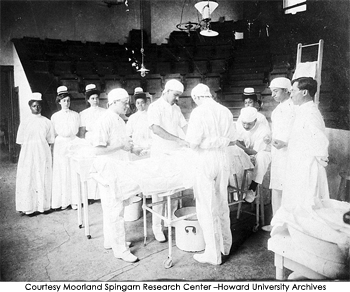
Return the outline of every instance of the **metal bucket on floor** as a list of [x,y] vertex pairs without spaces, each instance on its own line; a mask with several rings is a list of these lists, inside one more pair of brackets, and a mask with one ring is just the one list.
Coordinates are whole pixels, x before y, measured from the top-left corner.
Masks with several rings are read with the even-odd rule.
[[141,212],[142,198],[137,196],[136,196],[129,199],[129,205],[125,206],[124,211],[124,220],[127,221],[134,221],[138,220],[141,216]]
[[[188,251],[192,252],[201,251],[205,249],[204,239],[202,230],[200,226],[196,215],[183,220],[177,221],[175,225],[175,238],[176,246],[180,249],[184,251]],[[180,218],[187,215],[191,214],[196,213],[196,207],[184,207],[176,210],[174,214],[176,218]]]

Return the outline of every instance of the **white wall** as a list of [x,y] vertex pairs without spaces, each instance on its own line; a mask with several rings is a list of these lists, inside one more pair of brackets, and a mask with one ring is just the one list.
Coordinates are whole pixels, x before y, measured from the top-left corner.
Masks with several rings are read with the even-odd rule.
[[31,99],[32,91],[31,89],[23,67],[21,63],[18,55],[14,47],[13,45],[14,67],[14,79],[15,87],[19,87],[19,91],[18,95],[19,99],[19,103],[20,121],[24,121],[27,117],[31,115],[31,112],[29,107],[28,102]]

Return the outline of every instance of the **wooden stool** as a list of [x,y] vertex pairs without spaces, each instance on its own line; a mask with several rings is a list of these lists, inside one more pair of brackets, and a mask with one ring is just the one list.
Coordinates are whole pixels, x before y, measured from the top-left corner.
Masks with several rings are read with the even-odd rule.
[[345,171],[343,171],[339,173],[341,179],[338,191],[337,198],[335,199],[342,201],[350,202],[350,176],[349,172]]

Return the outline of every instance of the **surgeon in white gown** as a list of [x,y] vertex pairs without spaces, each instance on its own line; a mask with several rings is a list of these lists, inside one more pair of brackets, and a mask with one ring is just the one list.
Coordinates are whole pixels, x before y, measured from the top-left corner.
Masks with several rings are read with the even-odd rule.
[[[291,98],[296,107],[296,116],[289,139],[287,161],[281,206],[277,211],[271,222],[272,228],[271,237],[283,231],[291,226],[301,230],[309,229],[316,238],[321,238],[326,237],[331,234],[329,230],[320,224],[321,221],[314,216],[315,209],[317,212],[318,204],[324,199],[329,199],[329,195],[328,182],[325,168],[328,164],[328,150],[329,142],[325,132],[325,124],[321,114],[313,100],[317,89],[317,81],[310,77],[301,77],[292,81]],[[299,279],[300,275],[297,270],[289,276],[289,279]],[[319,252],[320,247],[315,244],[315,253]],[[329,236],[334,239],[335,236]]]
[[32,113],[29,118],[20,123],[17,135],[16,143],[21,145],[21,149],[18,163],[16,181],[16,210],[24,213],[28,215],[33,214],[38,211],[42,213],[49,210],[51,206],[52,167],[52,158],[50,146],[54,141],[54,130],[51,121],[45,117],[41,115],[42,102],[41,93],[32,93],[31,99],[28,103]]
[[229,254],[232,242],[232,237],[230,227],[227,187],[230,170],[227,148],[234,139],[234,130],[233,117],[230,111],[226,108],[213,100],[209,87],[203,84],[198,84],[191,92],[192,99],[198,105],[191,113],[186,136],[186,140],[190,143],[190,147],[195,150],[196,168],[194,188],[194,193],[196,200],[196,210],[199,223],[202,229],[205,243],[205,250],[203,254],[194,254],[194,259],[201,263],[207,263],[219,266],[222,262],[222,258],[221,254],[225,255]]
[[313,100],[317,87],[317,82],[310,77],[302,77],[292,81],[291,97],[293,102],[296,106],[296,116],[289,139],[286,172],[285,179],[283,185],[282,207],[290,213],[298,206],[312,206],[314,203],[314,198],[325,199],[329,199],[329,193],[327,177],[325,168],[328,164],[328,150],[329,142],[325,132],[325,124],[321,114]]
[[[84,139],[91,144],[92,143],[94,128],[99,118],[105,114],[106,109],[99,106],[99,99],[100,93],[95,84],[88,84],[86,87],[85,97],[89,107],[79,113],[80,117],[79,137]],[[90,178],[87,182],[88,190],[88,199],[95,200],[100,199],[98,188],[96,181]]]
[[245,197],[246,202],[253,202],[256,196],[256,191],[258,184],[261,184],[271,162],[271,132],[269,127],[268,127],[257,119],[257,110],[253,107],[246,107],[241,109],[240,118],[242,128],[237,128],[237,141],[236,145],[244,150],[244,154],[249,156],[254,165],[251,182]]
[[52,115],[51,120],[54,127],[56,139],[55,140],[53,154],[53,172],[52,195],[52,209],[59,209],[57,208],[65,209],[72,204],[72,209],[77,209],[78,183],[77,176],[72,170],[70,160],[67,155],[70,144],[77,136],[79,129],[80,120],[78,113],[69,109],[71,96],[68,92],[67,86],[60,86],[57,90],[56,102],[61,106],[61,110]]
[[[263,124],[267,127],[270,127],[265,115],[259,112],[261,108],[261,104],[259,103],[257,94],[255,92],[254,88],[249,87],[244,89],[244,91],[242,95],[242,100],[244,104],[244,107],[253,107],[257,109],[257,120],[259,124]],[[242,122],[239,116],[236,123],[236,127],[238,131],[239,131],[243,130],[242,123]]]
[[[148,124],[152,132],[152,143],[150,157],[158,157],[163,154],[178,150],[182,147],[188,147],[188,143],[184,139],[184,134],[187,129],[187,123],[181,111],[180,107],[176,105],[176,101],[182,94],[184,90],[184,86],[179,80],[171,79],[166,83],[161,97],[149,105],[148,112]],[[152,229],[157,241],[162,242],[166,241],[162,228],[161,220],[162,219],[152,213]],[[161,204],[152,208],[159,214],[163,214],[164,206]],[[163,198],[156,195],[152,195],[152,202],[155,203],[163,200]],[[174,203],[172,212],[175,211],[176,206]]]
[[[99,157],[95,159],[95,164],[99,161],[114,159],[122,161],[129,161],[129,153],[133,150],[130,138],[127,136],[125,123],[121,116],[126,113],[129,103],[129,96],[125,89],[117,88],[110,91],[108,95],[108,108],[104,116],[99,119],[96,126],[93,139],[93,143],[95,154]],[[114,256],[127,262],[134,262],[139,259],[131,253],[125,237],[124,215],[124,205],[123,194],[119,193],[114,193],[109,186],[100,185],[101,202],[103,213],[103,223],[104,245],[104,249],[112,249]]]
[[[295,107],[290,97],[289,91],[291,88],[291,84],[290,80],[284,77],[278,77],[273,79],[270,84],[271,94],[275,101],[279,103],[276,108],[272,112],[271,116],[272,126],[272,131],[271,154],[272,158],[270,180],[270,189],[272,189],[272,201],[271,199],[273,215],[275,215],[281,204],[282,196],[283,183],[287,161],[288,142],[295,117]],[[271,225],[261,227],[266,231],[271,231]]]

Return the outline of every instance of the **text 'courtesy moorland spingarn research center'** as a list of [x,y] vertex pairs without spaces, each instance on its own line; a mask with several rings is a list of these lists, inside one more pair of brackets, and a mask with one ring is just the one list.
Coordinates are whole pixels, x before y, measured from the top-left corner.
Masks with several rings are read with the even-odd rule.
[[106,291],[119,291],[123,292],[140,291],[144,292],[145,291],[286,291],[284,292],[293,291],[327,291],[327,284],[323,283],[293,283],[289,284],[283,283],[251,283],[241,284],[221,282],[208,283],[177,283],[165,284],[157,282],[158,283],[139,283],[135,284],[105,283],[90,284],[86,283],[59,283],[55,284],[29,283],[24,284],[25,291]]

